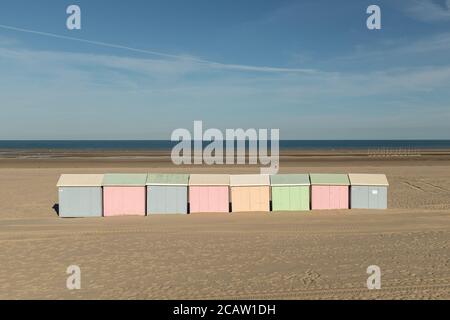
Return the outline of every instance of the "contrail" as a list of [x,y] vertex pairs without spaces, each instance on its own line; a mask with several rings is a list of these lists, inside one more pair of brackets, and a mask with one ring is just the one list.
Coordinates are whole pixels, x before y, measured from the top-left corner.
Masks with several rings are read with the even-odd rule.
[[133,52],[147,54],[172,59],[189,61],[208,66],[213,68],[243,71],[268,72],[289,73],[316,73],[317,71],[312,69],[290,68],[284,68],[264,66],[256,66],[232,64],[228,64],[201,59],[187,56],[165,53],[149,50],[134,48],[118,44],[107,43],[105,42],[85,39],[67,36],[51,33],[28,29],[11,26],[0,24],[0,28],[15,31],[27,33],[56,38],[59,39],[75,41],[94,45],[130,51]]

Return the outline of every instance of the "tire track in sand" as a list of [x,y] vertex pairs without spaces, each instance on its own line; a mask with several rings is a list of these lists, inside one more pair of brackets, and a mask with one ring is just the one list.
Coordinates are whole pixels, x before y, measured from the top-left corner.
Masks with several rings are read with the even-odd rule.
[[426,191],[422,188],[421,187],[411,183],[407,181],[402,181],[401,183],[407,186],[408,186],[408,187],[421,192],[428,192]]
[[435,185],[431,183],[425,182],[421,182],[424,184],[437,189],[446,193],[450,192],[450,190],[444,188],[440,186]]
[[[378,290],[370,290],[366,288],[356,287],[350,288],[326,288],[290,290],[279,290],[260,292],[254,292],[247,294],[239,294],[233,293],[231,299],[243,299],[254,300],[267,299],[292,298],[300,297],[304,298],[309,296],[315,298],[319,295],[339,297],[343,294],[374,294],[378,293]],[[422,292],[426,290],[434,290],[439,289],[450,292],[450,284],[428,284],[424,285],[419,285],[387,286],[383,286],[379,291],[384,294],[387,292],[392,293],[400,292],[408,294],[412,294],[418,292]],[[226,295],[209,295],[208,297],[202,296],[193,296],[192,294],[191,298],[196,299],[230,299],[230,297]],[[445,281],[449,279],[441,279]]]

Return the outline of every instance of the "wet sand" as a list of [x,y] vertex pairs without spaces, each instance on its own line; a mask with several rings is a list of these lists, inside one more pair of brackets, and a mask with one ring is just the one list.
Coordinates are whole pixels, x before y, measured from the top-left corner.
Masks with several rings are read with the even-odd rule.
[[[283,154],[281,161],[281,172],[351,172],[386,173],[390,183],[388,211],[363,210],[321,211],[286,213],[195,214],[184,216],[164,216],[79,219],[59,219],[53,207],[57,202],[56,181],[61,173],[147,172],[224,172],[233,173],[258,172],[258,167],[233,166],[215,167],[174,167],[165,154],[151,154],[149,159],[136,158],[135,154],[123,157],[101,154],[93,159],[82,155],[42,158],[0,157],[0,299],[136,299],[369,299],[450,299],[450,166],[449,155],[437,154],[416,156],[372,157],[365,155],[327,155]],[[74,264],[81,267],[81,290],[69,291],[66,287],[66,267]],[[378,265],[381,269],[382,290],[367,290],[368,265]]]

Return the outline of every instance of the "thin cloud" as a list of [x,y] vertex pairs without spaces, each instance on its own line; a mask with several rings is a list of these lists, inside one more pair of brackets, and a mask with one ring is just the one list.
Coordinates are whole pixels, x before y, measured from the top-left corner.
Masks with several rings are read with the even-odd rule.
[[[296,73],[264,73],[264,76],[249,77],[245,74],[212,73],[210,69],[189,60],[176,60],[141,58],[96,54],[32,50],[12,47],[0,48],[0,56],[5,63],[19,65],[27,65],[27,68],[17,70],[14,75],[26,77],[30,74],[46,75],[45,79],[57,84],[80,81],[86,85],[101,85],[135,89],[141,91],[150,86],[152,92],[178,94],[182,96],[201,97],[207,96],[212,98],[216,95],[222,93],[226,95],[252,97],[269,94],[275,95],[278,100],[295,102],[304,99],[314,99],[325,97],[357,97],[406,92],[427,92],[447,86],[450,82],[450,66],[421,66],[387,69],[369,72],[336,72],[322,71],[308,75]],[[187,80],[192,73],[204,76],[193,82]],[[234,65],[227,65],[227,69],[233,69]]]
[[427,22],[446,21],[450,21],[450,0],[446,0],[444,3],[440,4],[434,1],[430,0],[416,0],[409,2],[405,3],[406,7],[405,8],[407,13],[412,16],[419,20]]
[[94,45],[129,51],[137,53],[146,54],[165,58],[179,60],[188,61],[212,68],[221,69],[240,71],[253,72],[278,73],[304,73],[309,74],[317,72],[316,70],[299,68],[285,68],[266,66],[255,66],[235,64],[227,64],[193,57],[184,55],[169,54],[151,50],[145,50],[126,46],[118,44],[108,43],[100,41],[91,40],[73,37],[65,36],[57,34],[22,28],[0,24],[0,28],[15,31],[22,32],[65,40],[81,42]]
[[[183,126],[192,119],[202,115],[209,126],[254,126],[283,128],[283,137],[319,137],[326,138],[332,135],[344,138],[351,135],[349,128],[372,128],[364,137],[373,138],[380,134],[390,138],[417,132],[417,123],[423,124],[423,135],[431,137],[448,137],[448,128],[443,125],[449,121],[447,88],[450,82],[450,66],[439,66],[398,68],[376,72],[321,72],[313,75],[276,73],[267,73],[249,76],[243,73],[213,72],[202,65],[185,60],[144,58],[65,52],[0,47],[0,67],[6,65],[0,83],[4,91],[2,101],[5,116],[0,121],[0,136],[7,138],[27,138],[32,131],[34,137],[51,138],[55,131],[54,124],[49,125],[48,121],[56,122],[65,138],[99,138],[120,136],[132,139],[148,136],[164,139],[170,134],[171,128]],[[28,131],[18,130],[15,125],[24,121]],[[192,81],[192,77],[182,77],[192,72],[201,74]],[[98,127],[97,120],[100,116],[105,121]],[[48,120],[39,117],[49,114],[53,116]],[[130,124],[123,125],[123,118],[128,119]],[[307,123],[302,127],[298,127],[298,123]],[[244,115],[237,119],[236,114]]]
[[356,46],[354,52],[347,55],[334,57],[332,61],[352,61],[359,60],[368,61],[372,59],[379,58],[385,60],[387,56],[391,57],[395,56],[398,57],[402,57],[405,55],[419,55],[428,54],[432,52],[437,52],[441,51],[443,52],[450,51],[450,33],[441,33],[432,36],[428,36],[425,38],[421,38],[408,43],[405,42],[399,43],[393,40],[377,43],[375,50],[373,45],[362,45]]
[[0,35],[0,46],[5,47],[15,46],[19,44],[19,43],[20,42],[15,39],[7,37]]

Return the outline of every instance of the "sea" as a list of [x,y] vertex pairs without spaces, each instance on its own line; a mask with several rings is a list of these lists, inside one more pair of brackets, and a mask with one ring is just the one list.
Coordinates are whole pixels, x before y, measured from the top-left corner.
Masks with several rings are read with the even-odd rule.
[[[0,149],[6,150],[11,149],[25,150],[29,149],[56,150],[148,150],[164,150],[171,149],[179,142],[166,140],[0,140]],[[325,149],[329,150],[338,149],[340,150],[345,149],[404,149],[450,149],[450,140],[282,140],[278,142],[280,150],[286,149],[293,150],[304,150]],[[209,145],[210,141],[202,141],[203,146]],[[268,149],[271,146],[269,140]],[[250,143],[247,140],[246,145]]]

